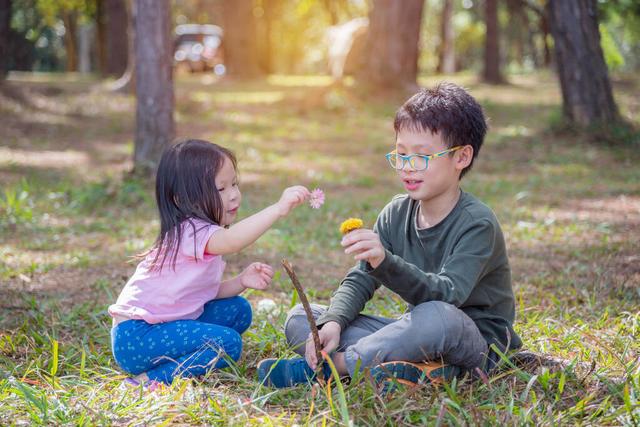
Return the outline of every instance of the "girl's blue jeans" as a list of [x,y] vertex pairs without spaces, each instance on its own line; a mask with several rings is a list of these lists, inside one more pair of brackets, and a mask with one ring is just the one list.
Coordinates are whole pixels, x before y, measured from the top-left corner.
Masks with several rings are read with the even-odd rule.
[[241,354],[242,346],[241,335],[250,326],[252,318],[251,306],[247,300],[239,296],[229,298],[213,300],[205,304],[203,314],[195,320],[180,320],[156,324],[150,324],[142,320],[128,320],[120,323],[111,330],[112,350],[117,364],[127,373],[135,375],[146,373],[150,379],[170,384],[175,376],[188,377],[202,375],[213,368],[222,368],[228,366],[227,358],[237,361]]

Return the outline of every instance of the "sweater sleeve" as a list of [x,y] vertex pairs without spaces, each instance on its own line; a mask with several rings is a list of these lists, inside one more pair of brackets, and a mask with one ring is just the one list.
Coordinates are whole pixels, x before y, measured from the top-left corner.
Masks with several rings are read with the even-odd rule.
[[[342,331],[363,311],[367,303],[373,296],[375,292],[381,285],[378,280],[367,272],[371,267],[367,262],[363,261],[350,270],[337,289],[333,294],[329,308],[317,321],[317,325],[320,326],[330,321],[335,321],[340,324]],[[374,226],[374,230],[380,237],[381,242],[387,252],[391,249],[390,241],[386,232],[389,228],[386,213],[388,209],[384,209],[379,216]]]
[[443,301],[458,307],[467,300],[474,287],[482,277],[492,256],[496,242],[496,228],[490,221],[483,219],[472,224],[468,229],[464,231],[438,273],[427,273],[388,250],[382,263],[376,269],[369,269],[368,274],[396,293],[409,303],[415,305],[432,300]]

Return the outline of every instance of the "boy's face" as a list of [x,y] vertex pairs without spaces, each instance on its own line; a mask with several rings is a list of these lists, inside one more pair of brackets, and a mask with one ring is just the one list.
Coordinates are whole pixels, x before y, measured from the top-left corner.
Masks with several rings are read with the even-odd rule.
[[[427,169],[418,171],[412,168],[407,161],[402,169],[397,171],[406,191],[412,199],[426,201],[433,199],[449,191],[457,191],[461,170],[469,164],[460,161],[460,157],[465,157],[466,152],[470,150],[472,155],[473,151],[469,145],[464,148],[446,155],[428,160]],[[409,155],[414,154],[431,155],[448,149],[439,133],[406,130],[402,130],[397,134],[396,143],[396,150],[398,155]]]

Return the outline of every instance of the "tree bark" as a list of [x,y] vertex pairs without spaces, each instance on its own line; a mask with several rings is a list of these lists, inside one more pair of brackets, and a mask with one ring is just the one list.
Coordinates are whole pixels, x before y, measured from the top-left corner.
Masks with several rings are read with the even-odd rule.
[[253,0],[225,0],[223,4],[224,38],[224,46],[225,64],[228,76],[242,78],[252,78],[261,75],[260,68],[257,41],[255,19],[253,11]]
[[63,10],[62,16],[65,29],[64,39],[66,58],[66,71],[71,72],[78,71],[78,65],[77,20],[77,13],[74,11]]
[[499,32],[498,9],[498,0],[485,0],[485,19],[486,29],[485,44],[484,59],[483,80],[488,83],[495,84],[499,84],[504,82],[500,67],[500,55]]
[[11,53],[9,40],[10,38],[10,29],[12,5],[10,0],[0,0],[0,81],[5,79],[9,70]]
[[596,0],[550,0],[547,5],[550,27],[554,38],[555,54],[563,101],[563,111],[565,118],[581,127],[593,125],[606,125],[619,120],[618,110],[614,101],[606,64],[600,42]]
[[381,88],[398,89],[416,86],[418,68],[419,38],[424,0],[374,0],[372,9],[369,16],[369,28],[364,55],[363,66],[356,72],[356,79],[366,84]]
[[136,91],[137,99],[135,145],[134,158],[134,171],[142,175],[151,175],[155,170],[164,149],[168,146],[175,136],[173,77],[173,45],[171,37],[171,17],[170,0],[134,0],[135,14]]
[[103,10],[104,44],[104,61],[101,70],[105,75],[116,76],[120,76],[126,71],[128,63],[128,50],[129,38],[128,34],[129,30],[127,8],[125,0],[102,0],[98,2]]
[[106,54],[107,56],[106,47],[106,21],[105,6],[106,0],[96,0],[96,15],[95,19],[96,27],[96,52],[97,68],[102,75],[106,75]]
[[[136,32],[135,27],[136,18],[135,13],[135,8],[133,4],[133,0],[123,0],[127,17],[126,21],[127,29],[127,56],[126,69],[119,79],[110,85],[109,89],[114,91],[134,93],[136,88],[135,75],[135,66],[136,62],[135,45]],[[173,50],[173,43],[172,41],[171,49]]]
[[437,72],[447,74],[455,72],[455,45],[454,47],[455,37],[454,28],[452,20],[453,16],[453,0],[444,0],[441,17],[441,42],[439,50],[439,60],[437,68]]

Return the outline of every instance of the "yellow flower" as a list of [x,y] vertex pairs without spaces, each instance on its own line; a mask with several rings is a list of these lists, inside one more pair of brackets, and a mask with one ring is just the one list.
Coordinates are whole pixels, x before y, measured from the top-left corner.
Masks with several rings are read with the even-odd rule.
[[349,218],[343,222],[340,226],[340,231],[343,235],[347,233],[356,229],[362,228],[363,224],[362,220],[358,218]]

